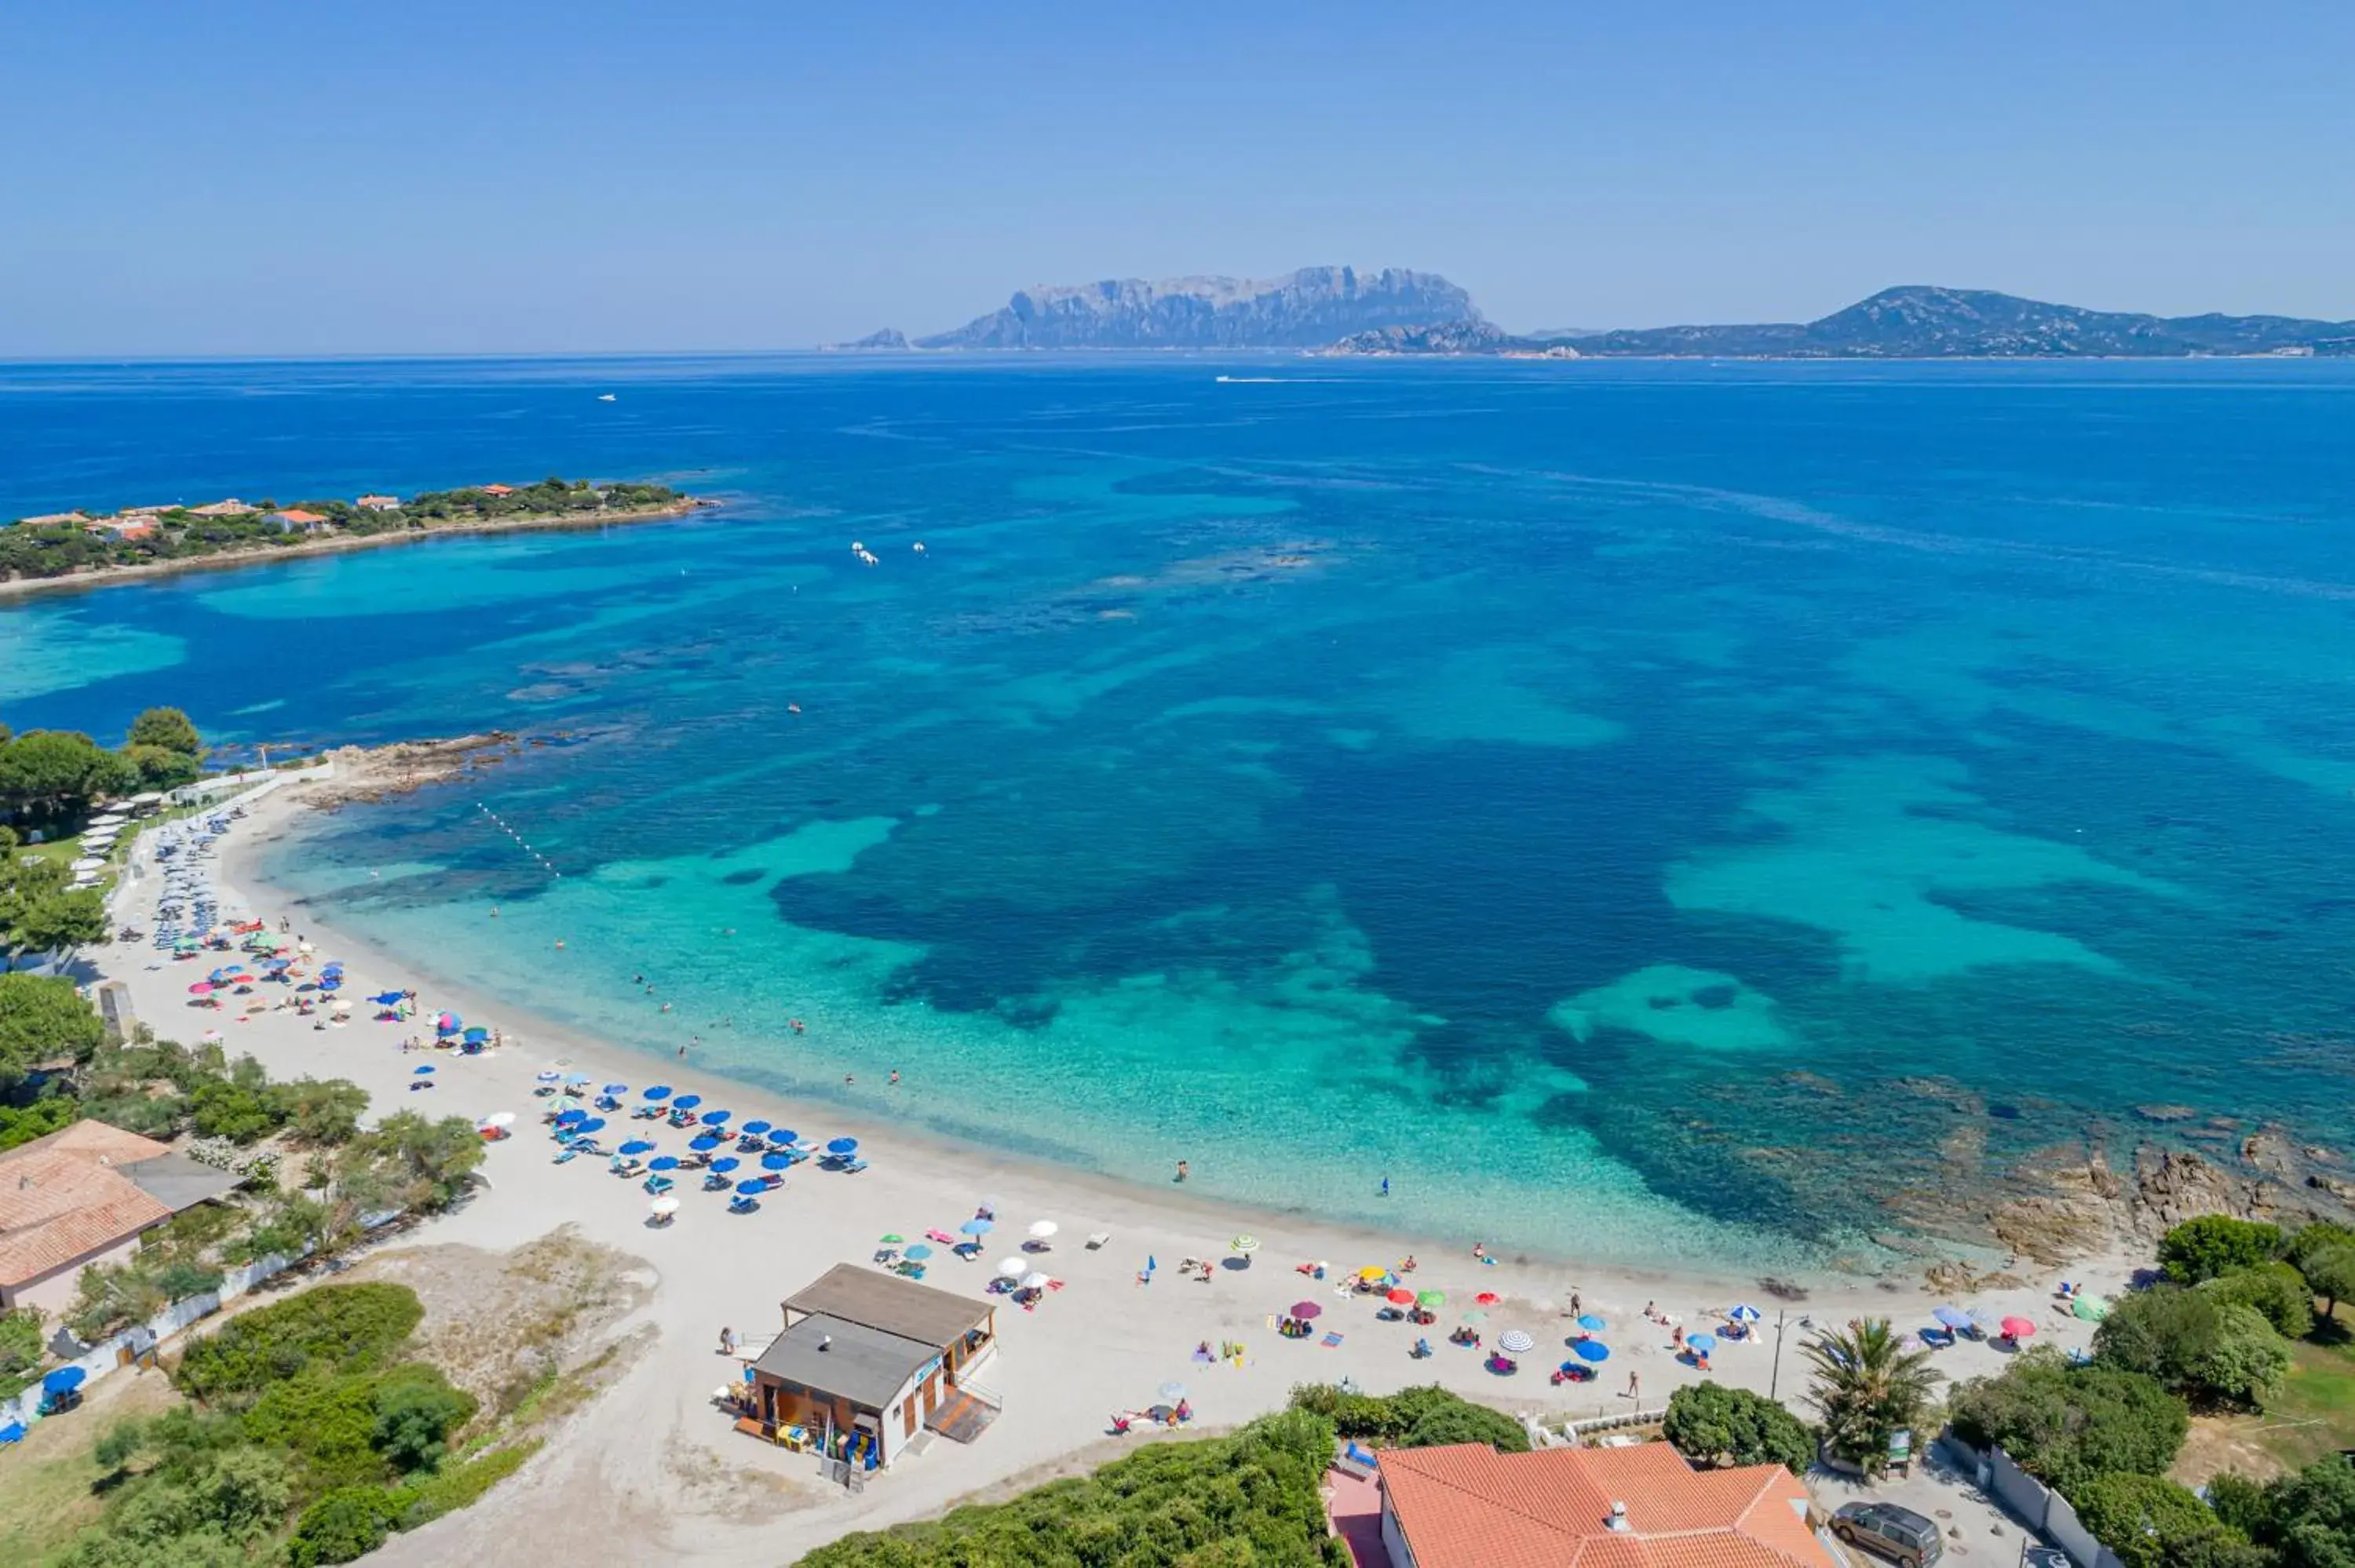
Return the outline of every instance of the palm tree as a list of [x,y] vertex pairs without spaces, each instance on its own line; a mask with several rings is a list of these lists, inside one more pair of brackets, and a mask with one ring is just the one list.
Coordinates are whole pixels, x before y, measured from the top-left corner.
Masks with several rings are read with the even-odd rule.
[[1838,1457],[1877,1470],[1894,1432],[1913,1425],[1928,1409],[1939,1373],[1930,1369],[1927,1350],[1907,1351],[1887,1319],[1852,1320],[1843,1331],[1826,1331],[1804,1345],[1803,1353],[1815,1370],[1810,1399],[1823,1415],[1827,1446]]

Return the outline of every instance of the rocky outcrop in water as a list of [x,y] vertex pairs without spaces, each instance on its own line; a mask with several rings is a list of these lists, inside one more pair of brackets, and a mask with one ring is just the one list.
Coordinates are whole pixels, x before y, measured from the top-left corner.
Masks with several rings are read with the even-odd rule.
[[1007,306],[952,331],[918,340],[917,346],[931,349],[1316,348],[1363,331],[1480,321],[1468,292],[1436,274],[1397,269],[1362,271],[1348,267],[1313,267],[1267,281],[1209,276],[1148,281],[1134,279],[1028,289],[1014,294]]

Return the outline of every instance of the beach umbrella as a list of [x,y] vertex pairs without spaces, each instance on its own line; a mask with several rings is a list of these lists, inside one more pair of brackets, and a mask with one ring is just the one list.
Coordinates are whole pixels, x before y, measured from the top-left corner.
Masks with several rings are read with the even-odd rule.
[[1387,1293],[1386,1299],[1390,1304],[1404,1307],[1412,1305],[1417,1300],[1414,1293],[1402,1287],[1392,1289]]
[[624,1084],[613,1084],[610,1083],[603,1086],[601,1092],[605,1096],[617,1097],[628,1092],[628,1086]]
[[625,1141],[619,1148],[619,1153],[627,1156],[634,1156],[650,1152],[657,1146],[650,1140],[641,1139]]
[[416,1067],[412,1075],[421,1076],[432,1075],[435,1071],[434,1066],[429,1065]]
[[1444,1291],[1434,1289],[1429,1289],[1418,1293],[1415,1298],[1416,1304],[1423,1308],[1433,1308],[1445,1305],[1446,1298]]
[[1590,1362],[1599,1362],[1608,1360],[1611,1353],[1609,1348],[1601,1341],[1591,1340],[1580,1340],[1572,1344],[1571,1349],[1573,1355],[1582,1361]]
[[1174,1404],[1187,1396],[1187,1386],[1182,1383],[1172,1381],[1161,1384],[1157,1392],[1162,1400]]
[[1932,1316],[1939,1324],[1952,1330],[1959,1331],[1966,1330],[1972,1327],[1973,1321],[1969,1315],[1953,1305],[1941,1305],[1933,1310]]
[[715,1173],[724,1175],[735,1171],[742,1162],[735,1157],[730,1156],[714,1160],[708,1168]]
[[921,1262],[932,1256],[933,1249],[927,1244],[919,1243],[907,1246],[903,1255],[909,1260]]
[[1533,1350],[1535,1341],[1528,1332],[1518,1330],[1510,1330],[1501,1335],[1497,1342],[1499,1349],[1508,1355],[1518,1355]]
[[1050,1277],[1042,1271],[1034,1271],[1025,1274],[1018,1283],[1020,1288],[1027,1290],[1040,1290],[1045,1288],[1052,1282]]
[[1715,1335],[1705,1332],[1688,1335],[1685,1343],[1688,1350],[1699,1355],[1705,1355],[1718,1348]]
[[553,1069],[547,1069],[538,1073],[535,1076],[537,1082],[545,1083],[555,1083],[559,1081],[560,1075]]
[[757,1119],[745,1122],[739,1130],[742,1135],[758,1136],[769,1131],[772,1124],[764,1119]]
[[575,1124],[574,1129],[577,1133],[584,1135],[591,1134],[603,1129],[606,1124],[602,1118],[590,1118]]
[[721,1146],[723,1140],[717,1137],[707,1134],[698,1136],[691,1140],[689,1146],[692,1152],[708,1152]]
[[701,1097],[694,1093],[677,1096],[672,1103],[675,1109],[692,1110],[703,1104]]
[[1607,1326],[1605,1319],[1594,1314],[1584,1314],[1576,1319],[1577,1326],[1582,1330],[1591,1333],[1604,1331]]
[[480,1125],[488,1128],[504,1128],[512,1125],[517,1119],[516,1113],[509,1111],[501,1111],[491,1115],[482,1119]]
[[1321,1315],[1323,1308],[1320,1303],[1311,1300],[1302,1300],[1293,1304],[1288,1310],[1288,1316],[1300,1320],[1311,1320]]
[[782,1153],[772,1153],[762,1156],[760,1162],[763,1170],[775,1171],[789,1169],[793,1161],[789,1157]]
[[1487,1323],[1488,1314],[1485,1311],[1476,1309],[1464,1313],[1462,1320],[1466,1325],[1477,1325]]
[[996,1273],[1002,1278],[1018,1279],[1028,1271],[1028,1264],[1020,1257],[1009,1257],[1000,1261],[996,1266]]
[[1484,1307],[1492,1307],[1499,1304],[1500,1298],[1497,1293],[1484,1290],[1476,1296],[1476,1304]]
[[879,1238],[879,1245],[895,1245],[904,1242],[904,1236],[898,1233],[886,1233]]
[[[368,999],[374,1004],[384,1007],[393,1007],[406,1000],[402,992],[385,992],[377,994]],[[553,1081],[556,1075],[553,1072],[544,1073],[539,1076],[545,1081]]]
[[649,1205],[650,1212],[656,1216],[667,1216],[676,1213],[679,1207],[679,1200],[674,1196],[666,1194],[653,1199]]
[[43,1393],[49,1394],[61,1394],[70,1393],[79,1388],[87,1380],[87,1370],[80,1366],[68,1366],[50,1371],[42,1380]]
[[839,1137],[831,1140],[825,1146],[826,1153],[831,1156],[841,1157],[854,1154],[859,1142],[856,1138],[847,1137]]
[[339,979],[330,977],[320,980],[317,989],[324,991],[333,991],[340,989],[341,982]]
[[1382,1266],[1371,1265],[1361,1267],[1357,1274],[1358,1278],[1370,1282],[1384,1280],[1390,1277],[1390,1271]]
[[554,1119],[557,1126],[565,1126],[586,1121],[589,1118],[586,1110],[577,1107],[559,1112]]
[[2007,1316],[2001,1319],[2000,1327],[2002,1335],[2016,1341],[2031,1337],[2038,1330],[2035,1322],[2026,1318],[2015,1316]]
[[435,1022],[436,1029],[445,1033],[454,1032],[463,1026],[459,1016],[446,1011],[439,1015]]
[[583,1072],[575,1072],[567,1075],[563,1081],[568,1087],[575,1086],[585,1086],[593,1080],[591,1074]]
[[665,1155],[656,1157],[648,1162],[648,1170],[654,1171],[666,1171],[678,1168],[680,1162],[677,1157]]
[[210,981],[201,981],[191,985],[186,989],[189,994],[199,996],[208,995],[215,988],[214,983]]
[[[660,1101],[668,1097],[672,1092],[670,1086],[658,1085],[650,1086],[642,1091],[642,1098],[651,1102]],[[551,1077],[555,1075],[549,1074],[542,1077]]]
[[1042,1219],[1032,1224],[1028,1228],[1028,1234],[1034,1239],[1044,1240],[1058,1234],[1059,1226],[1055,1221]]
[[738,1193],[743,1195],[753,1195],[767,1191],[767,1182],[760,1179],[749,1179],[737,1183],[735,1189]]
[[1730,1320],[1744,1324],[1755,1323],[1761,1320],[1762,1315],[1758,1308],[1747,1304],[1738,1304],[1729,1309],[1727,1315]]
[[2096,1322],[2105,1319],[2111,1309],[2108,1300],[2097,1295],[2078,1294],[2072,1300],[2072,1314],[2081,1319]]
[[488,1040],[491,1033],[488,1029],[478,1026],[472,1026],[463,1032],[462,1040],[467,1043],[481,1043]]
[[994,1228],[994,1222],[984,1218],[976,1217],[964,1222],[959,1228],[961,1234],[976,1237],[986,1234]]
[[768,1135],[770,1142],[789,1146],[796,1144],[801,1141],[799,1134],[793,1129],[781,1128],[771,1130]]
[[1231,1248],[1234,1253],[1247,1256],[1259,1249],[1261,1244],[1257,1238],[1247,1234],[1236,1236],[1231,1243]]
[[724,1108],[703,1113],[701,1119],[706,1125],[716,1127],[730,1119],[733,1113]]

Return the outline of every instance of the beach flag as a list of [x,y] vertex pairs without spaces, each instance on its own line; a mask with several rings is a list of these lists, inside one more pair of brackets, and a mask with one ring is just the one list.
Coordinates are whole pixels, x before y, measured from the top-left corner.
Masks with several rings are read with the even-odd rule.
[[1156,1269],[1157,1264],[1154,1255],[1149,1254],[1146,1266],[1146,1273],[1152,1273]]

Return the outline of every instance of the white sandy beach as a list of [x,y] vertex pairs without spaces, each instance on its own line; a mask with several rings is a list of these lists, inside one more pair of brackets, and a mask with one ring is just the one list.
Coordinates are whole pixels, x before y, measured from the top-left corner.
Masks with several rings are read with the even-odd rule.
[[[419,1026],[355,1021],[326,1029],[288,1012],[234,1016],[191,1009],[186,987],[200,966],[168,961],[142,942],[91,954],[99,976],[126,982],[142,1022],[186,1043],[218,1023],[232,1053],[256,1055],[274,1075],[345,1075],[370,1090],[375,1113],[408,1108],[473,1118],[515,1111],[517,1135],[489,1149],[485,1192],[415,1237],[506,1251],[570,1224],[589,1239],[644,1259],[655,1278],[646,1306],[621,1330],[651,1329],[653,1343],[610,1392],[570,1418],[546,1449],[480,1506],[392,1541],[381,1554],[389,1563],[545,1560],[558,1553],[577,1563],[779,1562],[844,1533],[933,1514],[956,1500],[1152,1438],[1107,1439],[1110,1413],[1146,1406],[1167,1380],[1188,1384],[1199,1430],[1225,1428],[1282,1405],[1292,1383],[1349,1378],[1374,1393],[1434,1380],[1505,1410],[1557,1418],[1627,1411],[1631,1371],[1649,1408],[1700,1374],[1672,1357],[1668,1331],[1639,1316],[1648,1301],[1698,1330],[1739,1299],[1767,1309],[1761,1343],[1722,1345],[1712,1375],[1764,1392],[1770,1383],[1775,1305],[1752,1284],[1535,1261],[1485,1267],[1459,1251],[1244,1210],[941,1142],[738,1086],[681,1065],[570,1036],[490,997],[420,986],[427,1013],[447,1007],[505,1033],[505,1048],[474,1057],[404,1055],[399,1043]],[[1061,1227],[1039,1266],[1066,1283],[1034,1312],[1000,1306],[1000,1354],[985,1380],[1004,1394],[1004,1414],[970,1447],[939,1440],[850,1494],[822,1480],[816,1462],[736,1434],[711,1397],[739,1369],[716,1351],[723,1325],[755,1356],[781,1326],[779,1300],[839,1261],[868,1262],[880,1235],[956,1228],[985,1193],[999,1199],[999,1233],[975,1263],[939,1255],[926,1282],[976,1297],[1035,1219]],[[535,1074],[551,1065],[638,1087],[656,1080],[817,1138],[857,1135],[872,1168],[854,1176],[800,1170],[751,1216],[727,1215],[721,1196],[682,1181],[677,1222],[649,1229],[645,1195],[591,1160],[555,1165],[533,1094]],[[282,789],[233,829],[218,876],[226,905],[272,921],[290,912],[321,954],[345,959],[353,997],[417,984],[398,959],[325,929],[240,869],[301,808],[301,785]],[[1435,1330],[1376,1321],[1372,1298],[1344,1299],[1293,1266],[1317,1258],[1341,1271],[1414,1254],[1413,1286],[1449,1293]],[[1825,1324],[1869,1312],[1918,1327],[1937,1300],[1920,1290],[1863,1284],[1816,1293],[1793,1310],[1779,1384],[1787,1399],[1805,1388],[1797,1314]],[[1539,1342],[1512,1379],[1489,1375],[1478,1352],[1448,1345],[1444,1336],[1479,1291],[1500,1294],[1485,1331],[1526,1329]],[[1608,1320],[1612,1357],[1593,1383],[1551,1387],[1572,1293]],[[1965,1304],[2032,1318],[2049,1342],[2085,1344],[2091,1329],[2054,1308],[2049,1276],[2032,1288],[1976,1296]],[[1278,1338],[1268,1317],[1302,1298],[1319,1300],[1341,1346]],[[2004,1352],[1968,1341],[1937,1359],[1949,1377],[1996,1370]],[[148,925],[158,882],[151,872],[123,885],[117,915]],[[1191,1360],[1202,1340],[1245,1344],[1241,1368]],[[1264,1244],[1248,1267],[1227,1267],[1229,1239],[1247,1231]],[[2106,1292],[2123,1283],[2119,1263],[2065,1270]],[[1178,1274],[1188,1256],[1220,1259],[1207,1285]],[[414,1066],[434,1063],[433,1090],[411,1092]],[[1409,1359],[1418,1332],[1433,1340],[1432,1360]],[[1135,1282],[1148,1255],[1162,1266],[1151,1286]],[[1093,1231],[1113,1236],[1101,1252],[1082,1246]]]

